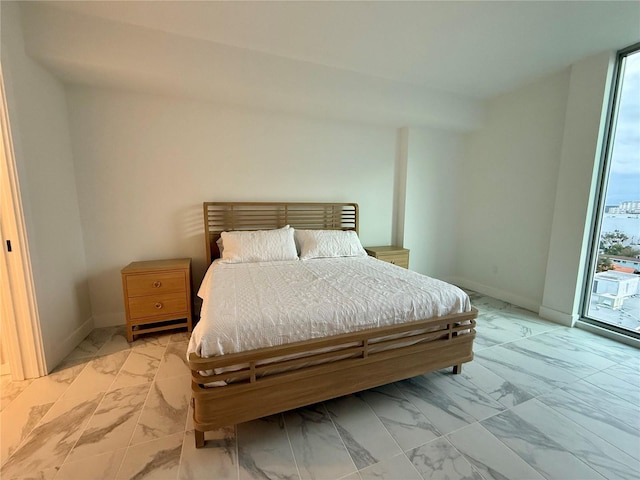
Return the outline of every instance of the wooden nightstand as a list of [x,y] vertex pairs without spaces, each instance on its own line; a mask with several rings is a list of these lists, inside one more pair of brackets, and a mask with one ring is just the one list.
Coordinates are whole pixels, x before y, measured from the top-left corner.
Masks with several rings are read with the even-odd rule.
[[371,256],[383,261],[408,269],[409,261],[409,250],[401,247],[393,246],[377,246],[373,247],[365,247],[365,251]]
[[191,333],[192,327],[191,281],[191,258],[180,259],[134,262],[121,270],[127,326],[127,339],[131,343],[135,336],[140,334],[184,327]]

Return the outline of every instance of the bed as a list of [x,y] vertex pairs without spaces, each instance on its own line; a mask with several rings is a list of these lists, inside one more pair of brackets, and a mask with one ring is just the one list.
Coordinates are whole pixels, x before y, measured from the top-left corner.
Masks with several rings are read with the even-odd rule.
[[[272,203],[208,202],[203,204],[208,271],[198,293],[203,299],[201,318],[191,337],[188,355],[192,378],[192,403],[196,447],[205,446],[205,432],[364,390],[451,366],[454,374],[461,373],[462,364],[472,360],[477,310],[471,307],[467,295],[455,287],[361,254],[358,239],[358,205],[353,203]],[[259,243],[262,234],[267,238],[286,239],[286,248],[275,257],[233,261],[239,243],[256,240],[258,258],[271,248]],[[335,248],[347,248],[347,253],[319,259],[326,253],[313,248],[326,239],[348,239]],[[228,261],[221,261],[220,245]],[[295,232],[295,247],[289,246]]]

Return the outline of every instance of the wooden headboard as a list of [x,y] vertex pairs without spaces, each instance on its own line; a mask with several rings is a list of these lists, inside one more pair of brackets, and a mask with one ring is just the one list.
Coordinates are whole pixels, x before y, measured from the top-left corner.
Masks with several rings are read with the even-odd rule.
[[207,257],[207,265],[220,256],[217,242],[222,231],[243,230],[264,230],[281,228],[286,225],[301,229],[319,229],[352,230],[358,231],[358,205],[354,203],[291,203],[243,202],[205,202],[203,206]]

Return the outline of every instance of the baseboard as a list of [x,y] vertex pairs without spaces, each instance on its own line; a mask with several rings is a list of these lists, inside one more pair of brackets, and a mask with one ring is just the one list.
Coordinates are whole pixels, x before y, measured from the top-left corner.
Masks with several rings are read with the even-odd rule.
[[538,313],[541,318],[569,327],[573,327],[578,319],[580,317],[576,314],[573,315],[558,311],[544,306],[540,306]]
[[449,277],[447,281],[460,287],[474,291],[506,302],[536,313],[537,313],[540,307],[539,303],[532,299],[526,298],[508,291],[489,286],[461,277]]
[[55,344],[51,352],[46,352],[45,356],[46,358],[47,371],[50,372],[81,343],[94,328],[94,321],[92,317],[90,317],[79,327],[65,339]]
[[94,317],[94,328],[101,328],[117,326],[126,325],[126,319],[124,311],[122,312],[115,313],[96,315]]

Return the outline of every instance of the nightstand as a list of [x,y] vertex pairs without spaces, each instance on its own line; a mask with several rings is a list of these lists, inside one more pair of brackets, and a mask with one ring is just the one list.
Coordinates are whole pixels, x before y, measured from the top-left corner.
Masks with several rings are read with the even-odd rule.
[[121,271],[127,327],[127,341],[132,342],[135,336],[141,334],[185,327],[190,333],[192,329],[191,281],[191,258],[179,259],[135,262],[131,263]]
[[365,247],[365,251],[371,256],[383,261],[408,269],[409,261],[409,250],[401,247],[393,246],[377,246],[373,247]]

